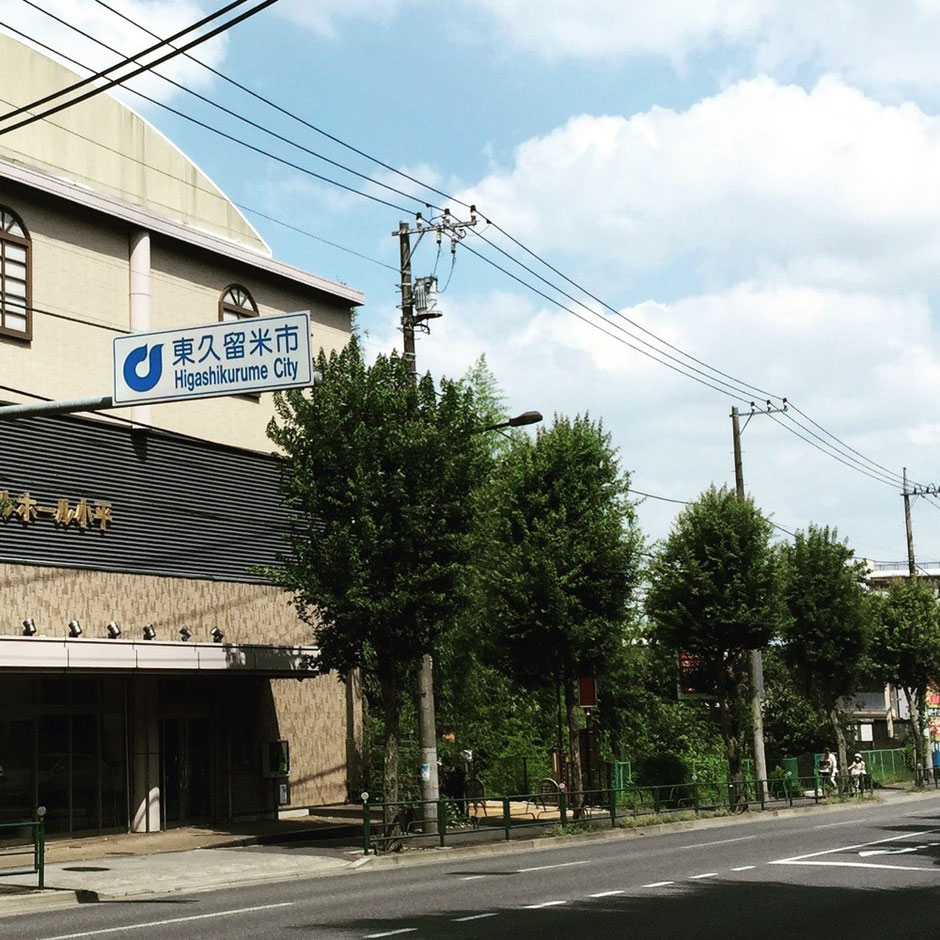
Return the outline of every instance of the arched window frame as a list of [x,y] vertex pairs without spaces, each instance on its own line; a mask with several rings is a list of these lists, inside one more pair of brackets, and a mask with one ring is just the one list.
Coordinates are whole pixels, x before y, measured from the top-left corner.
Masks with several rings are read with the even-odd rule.
[[229,321],[254,317],[259,315],[257,306],[250,292],[240,284],[231,284],[221,293],[219,301],[219,321]]
[[0,206],[0,335],[24,341],[32,341],[31,239],[28,231],[20,216],[7,206]]

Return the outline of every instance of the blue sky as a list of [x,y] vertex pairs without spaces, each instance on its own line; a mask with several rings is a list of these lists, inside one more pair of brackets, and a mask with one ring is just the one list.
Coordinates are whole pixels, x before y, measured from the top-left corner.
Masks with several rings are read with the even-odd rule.
[[[882,477],[907,467],[919,483],[940,483],[940,424],[933,407],[940,379],[937,315],[940,257],[940,1],[739,0],[649,3],[638,0],[282,0],[198,55],[294,113],[385,161],[466,200],[615,309],[704,362],[796,403],[803,414],[753,418],[744,435],[747,488],[778,524],[792,530],[814,522],[836,526],[862,556],[891,561],[905,556],[900,487],[859,473],[802,441],[834,443],[811,419],[840,438],[843,458]],[[646,359],[460,251],[433,334],[418,341],[419,366],[457,376],[485,352],[513,411],[590,412],[607,426],[637,489],[676,499],[691,499],[711,483],[733,483],[729,412],[733,400]],[[148,105],[132,102],[206,170],[233,200],[366,255],[363,259],[249,214],[277,257],[366,291],[360,319],[373,352],[398,344],[396,300],[397,225],[403,213],[343,192],[242,149]],[[314,150],[412,192],[411,187],[184,62],[172,71],[201,93]],[[363,185],[150,79],[139,87],[184,111],[313,170]],[[129,53],[148,41],[93,0],[49,0],[47,8]],[[17,25],[98,66],[112,59],[17,0],[0,0],[0,21]],[[207,0],[108,0],[163,36],[216,7]],[[939,502],[917,498],[913,510],[919,560],[940,561]],[[666,534],[677,506],[649,499],[638,510],[651,539]],[[432,244],[416,252],[415,274],[430,273],[436,262]],[[450,272],[447,253],[436,264],[442,283]]]

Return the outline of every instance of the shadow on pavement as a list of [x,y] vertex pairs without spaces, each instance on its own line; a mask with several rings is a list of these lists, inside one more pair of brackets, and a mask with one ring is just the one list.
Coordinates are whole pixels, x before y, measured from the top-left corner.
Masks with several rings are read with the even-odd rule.
[[491,908],[495,916],[454,923],[454,919],[488,913],[478,909],[392,918],[366,917],[325,924],[315,922],[285,926],[281,930],[312,936],[335,934],[338,927],[363,936],[413,928],[406,935],[415,938],[528,938],[568,940],[579,937],[640,938],[676,940],[712,938],[730,940],[737,938],[798,938],[802,940],[906,936],[922,931],[921,936],[936,936],[939,894],[936,888],[861,889],[768,882],[715,882],[687,885],[652,895],[588,899],[541,910]]

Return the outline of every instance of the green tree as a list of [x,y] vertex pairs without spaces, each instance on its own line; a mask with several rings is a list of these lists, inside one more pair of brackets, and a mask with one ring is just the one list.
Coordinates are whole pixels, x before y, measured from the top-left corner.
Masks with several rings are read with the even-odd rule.
[[873,636],[871,658],[874,675],[882,681],[895,684],[903,689],[909,705],[917,766],[926,768],[928,759],[924,733],[927,721],[926,696],[928,683],[940,676],[940,620],[934,588],[915,579],[906,579],[892,583],[879,609]]
[[811,705],[828,718],[837,747],[840,767],[847,767],[846,743],[840,701],[858,688],[870,641],[871,614],[866,585],[866,566],[854,560],[854,552],[839,539],[835,530],[811,525],[806,532],[797,532],[792,544],[785,545],[781,551],[783,591],[786,613],[782,634],[784,659],[797,687]]
[[311,394],[295,390],[276,396],[277,415],[267,432],[283,454],[281,493],[292,515],[288,549],[269,575],[293,594],[299,616],[311,625],[320,651],[320,669],[345,672],[358,666],[372,675],[381,697],[384,735],[384,798],[391,804],[398,799],[399,714],[408,669],[427,652],[463,603],[465,571],[470,554],[471,490],[484,471],[485,452],[472,441],[476,422],[471,392],[442,381],[439,395],[427,374],[414,386],[406,363],[396,355],[379,357],[371,367],[366,365],[356,336],[343,351],[317,358],[324,382]]
[[742,732],[747,718],[738,691],[747,687],[747,651],[765,646],[777,632],[782,610],[776,558],[770,544],[772,526],[750,499],[739,499],[732,491],[711,487],[679,514],[671,532],[655,554],[651,564],[647,608],[652,628],[651,638],[675,651],[694,655],[699,661],[702,678],[710,683],[718,701],[722,736],[732,777],[737,780],[741,775]]
[[638,559],[642,541],[627,493],[628,477],[622,472],[608,434],[587,416],[571,419],[556,417],[551,427],[538,432],[536,438],[518,437],[496,466],[486,500],[488,528],[481,567],[490,624],[502,670],[529,688],[544,689],[559,684],[564,700],[571,772],[570,789],[582,791],[578,735],[580,716],[575,691],[579,676],[601,676],[622,650],[629,603],[638,578]]

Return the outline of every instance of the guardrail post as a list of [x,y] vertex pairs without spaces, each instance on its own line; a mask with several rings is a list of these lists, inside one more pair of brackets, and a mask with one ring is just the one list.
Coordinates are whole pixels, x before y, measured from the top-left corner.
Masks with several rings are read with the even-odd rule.
[[567,824],[567,794],[564,789],[560,789],[558,796],[560,816],[560,822],[563,826]]
[[698,790],[697,781],[692,781],[693,797],[693,801],[694,809],[697,815],[699,814],[700,808],[699,794]]
[[365,855],[370,855],[371,830],[370,809],[368,799],[368,793],[363,793],[363,846]]
[[446,807],[445,801],[439,799],[437,802],[437,815],[438,821],[439,843],[442,848],[445,844],[445,840],[447,824]]
[[734,787],[732,783],[728,783],[728,803],[729,811],[734,812],[735,807]]
[[814,775],[814,801],[817,806],[819,802],[819,777]]
[[505,838],[508,842],[510,838],[511,818],[510,811],[510,802],[508,797],[504,797],[502,800],[503,808],[503,820],[505,832]]
[[612,828],[616,827],[617,809],[617,791],[615,788],[611,787],[609,791],[609,804]]
[[757,794],[759,798],[760,805],[762,812],[765,808],[766,792],[765,787],[766,781],[761,781],[759,778],[756,782]]

